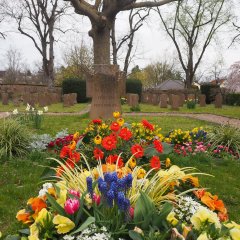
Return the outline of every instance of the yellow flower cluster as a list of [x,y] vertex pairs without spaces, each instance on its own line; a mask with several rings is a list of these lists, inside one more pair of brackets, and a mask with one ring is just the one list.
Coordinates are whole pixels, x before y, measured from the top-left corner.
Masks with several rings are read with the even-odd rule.
[[134,138],[139,140],[141,139],[145,139],[150,141],[154,139],[156,137],[158,137],[161,142],[164,138],[162,134],[160,133],[162,129],[157,125],[154,125],[154,130],[151,130],[144,127],[142,123],[132,123],[131,126],[132,131],[134,136]]
[[190,135],[190,132],[188,131],[184,131],[181,129],[176,129],[171,132],[170,132],[169,136],[164,139],[164,141],[170,143],[179,144],[189,142],[193,141],[192,140],[192,139]]

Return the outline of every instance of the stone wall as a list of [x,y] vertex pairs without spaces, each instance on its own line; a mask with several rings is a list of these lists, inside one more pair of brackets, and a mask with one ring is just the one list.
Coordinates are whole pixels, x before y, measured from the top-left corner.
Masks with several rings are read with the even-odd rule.
[[28,94],[32,94],[39,93],[37,94],[50,93],[54,93],[58,94],[58,95],[61,100],[62,92],[62,88],[60,87],[56,87],[52,90],[50,91],[47,86],[43,85],[38,85],[20,84],[0,84],[0,95],[2,95],[2,93],[7,93],[9,98],[12,99],[14,95],[15,96],[23,96]]

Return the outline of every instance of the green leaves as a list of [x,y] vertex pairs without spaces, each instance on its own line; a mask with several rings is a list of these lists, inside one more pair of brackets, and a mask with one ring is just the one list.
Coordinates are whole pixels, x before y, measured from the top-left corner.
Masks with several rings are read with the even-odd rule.
[[61,205],[57,203],[55,199],[48,193],[46,193],[47,198],[53,209],[59,214],[63,216],[66,216],[67,218],[67,215],[64,209]]
[[93,217],[88,217],[84,223],[75,231],[70,234],[72,235],[82,231],[88,227],[90,225],[95,222],[95,218]]

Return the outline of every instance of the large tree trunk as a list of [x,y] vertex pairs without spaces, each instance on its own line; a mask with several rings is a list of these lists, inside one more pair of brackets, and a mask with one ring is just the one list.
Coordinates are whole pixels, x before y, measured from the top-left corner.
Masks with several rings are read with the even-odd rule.
[[[87,89],[90,89],[90,95],[92,98],[90,113],[90,117],[93,119],[98,117],[106,119],[112,117],[112,113],[115,111],[121,111],[120,97],[121,87],[121,82],[118,67],[117,65],[111,65],[110,56],[110,28],[111,24],[99,27],[99,26],[92,24],[92,29],[89,33],[93,40],[94,56],[94,76],[88,80]],[[89,95],[89,90],[87,90],[87,91]]]
[[98,27],[97,25],[93,24],[92,25],[92,29],[89,33],[93,40],[94,58],[94,63],[95,65],[100,64],[111,64],[110,61],[110,29],[107,25],[103,27]]

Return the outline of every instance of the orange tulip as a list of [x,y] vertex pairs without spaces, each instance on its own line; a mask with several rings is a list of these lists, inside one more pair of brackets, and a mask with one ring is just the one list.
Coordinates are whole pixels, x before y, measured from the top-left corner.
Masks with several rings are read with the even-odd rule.
[[40,198],[36,197],[37,198],[33,198],[29,199],[28,204],[30,204],[32,208],[32,209],[36,214],[36,212],[40,212],[42,209],[47,207],[47,206],[44,200]]
[[30,214],[28,211],[27,213],[25,209],[23,209],[19,211],[18,212],[16,216],[17,220],[23,222],[21,223],[27,224],[32,222],[30,219]]

